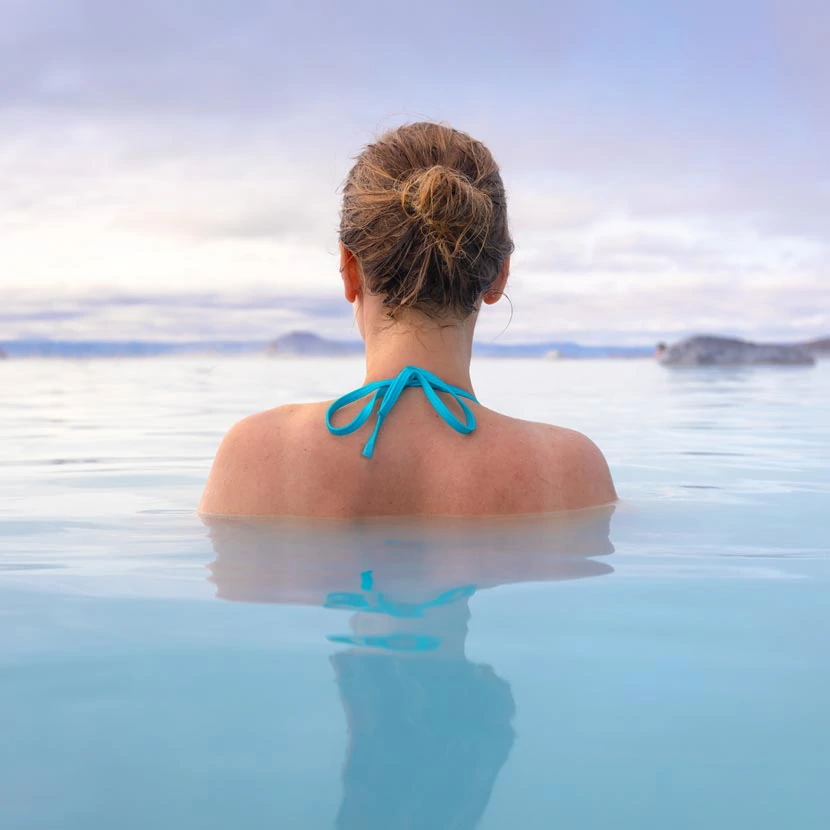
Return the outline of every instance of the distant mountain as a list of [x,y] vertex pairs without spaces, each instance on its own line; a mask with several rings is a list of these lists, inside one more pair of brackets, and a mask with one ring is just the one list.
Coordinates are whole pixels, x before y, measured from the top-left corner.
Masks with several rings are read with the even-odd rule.
[[[260,354],[319,357],[360,356],[364,351],[363,343],[359,339],[341,340],[322,337],[310,331],[297,330],[285,334],[269,342],[256,340],[242,341],[167,341],[133,340],[63,340],[40,338],[19,339],[0,342],[0,354],[5,352],[9,358],[30,357],[78,358],[122,358],[209,354],[227,355]],[[654,356],[654,349],[650,346],[620,346],[612,345],[586,346],[570,341],[549,341],[512,344],[475,341],[473,350],[478,356],[494,358],[550,358],[573,359],[610,358],[646,358]],[[797,346],[816,356],[830,356],[830,337]]]
[[[223,355],[268,354],[276,356],[336,357],[361,355],[364,351],[363,342],[357,339],[345,340],[324,338],[310,331],[297,330],[287,333],[269,342],[255,340],[243,341],[162,341],[140,340],[64,340],[41,338],[18,339],[0,342],[0,358],[41,357],[90,359],[95,358],[124,358],[211,354]],[[652,346],[617,346],[613,345],[587,346],[570,341],[552,341],[511,344],[476,341],[473,352],[481,357],[500,358],[550,358],[573,359],[612,358],[648,358],[654,355]],[[830,357],[830,338],[822,338],[803,343],[776,347],[806,352],[815,357]],[[717,338],[726,341],[730,338]]]
[[362,341],[354,341],[332,340],[321,337],[315,333],[304,331],[295,331],[282,336],[271,342],[268,346],[267,350],[270,354],[292,356],[335,356],[358,355],[364,353],[364,346]]
[[[653,347],[591,346],[582,346],[573,342],[550,342],[519,344],[504,344],[475,342],[473,347],[476,354],[484,357],[519,358],[536,357],[585,358],[622,357],[626,358],[647,357],[653,354]],[[270,344],[268,349],[269,353],[280,355],[305,356],[337,356],[362,354],[364,350],[363,343],[359,341],[330,340],[308,331],[295,331],[279,337]]]
[[[65,340],[38,338],[10,340],[0,343],[0,357],[4,352],[9,358],[38,357],[90,359],[95,358],[126,358],[208,354],[233,355],[263,353],[279,356],[307,356],[324,357],[357,356],[364,353],[363,341],[328,339],[308,331],[294,331],[279,337],[269,343],[261,341],[160,341],[126,340]],[[652,356],[652,347],[600,346],[585,346],[572,342],[551,341],[524,344],[474,343],[474,353],[484,357],[511,358],[638,358]]]

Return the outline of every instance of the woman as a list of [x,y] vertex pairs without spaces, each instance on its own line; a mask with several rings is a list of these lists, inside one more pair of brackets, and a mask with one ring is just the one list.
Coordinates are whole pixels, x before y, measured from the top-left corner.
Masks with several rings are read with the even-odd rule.
[[583,435],[564,428],[514,419],[487,409],[476,401],[469,373],[473,335],[481,305],[498,302],[506,284],[513,245],[508,228],[505,191],[497,165],[486,147],[466,134],[439,124],[417,123],[391,131],[366,148],[357,159],[345,183],[340,230],[340,270],[345,293],[366,346],[366,385],[331,403],[282,406],[244,419],[230,430],[217,453],[199,511],[209,514],[351,517],[393,515],[472,515],[538,513],[589,507],[614,501],[616,495],[606,462],[597,447]]

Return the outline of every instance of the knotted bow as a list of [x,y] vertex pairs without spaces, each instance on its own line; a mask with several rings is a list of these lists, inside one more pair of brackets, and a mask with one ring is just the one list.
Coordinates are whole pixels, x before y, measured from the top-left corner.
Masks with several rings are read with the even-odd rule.
[[[463,399],[478,402],[471,393],[448,384],[427,370],[407,365],[395,378],[374,382],[346,394],[334,401],[329,407],[326,414],[326,425],[333,435],[347,435],[357,430],[368,420],[374,409],[376,402],[380,399],[375,426],[369,439],[364,446],[362,456],[372,458],[375,443],[381,424],[406,387],[420,386],[433,407],[446,423],[461,434],[469,434],[476,428],[475,416]],[[341,427],[333,426],[331,416],[340,409],[370,394],[370,399],[353,420]],[[438,391],[452,396],[464,412],[465,421],[459,420],[439,397]]]

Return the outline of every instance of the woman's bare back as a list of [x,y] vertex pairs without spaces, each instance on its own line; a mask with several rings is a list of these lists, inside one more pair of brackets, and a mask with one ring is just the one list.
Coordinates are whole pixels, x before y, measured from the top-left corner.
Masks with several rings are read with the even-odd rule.
[[326,403],[283,406],[246,418],[231,429],[219,448],[200,507],[202,513],[232,515],[294,515],[328,517],[359,517],[401,515],[483,515],[537,513],[589,507],[612,502],[616,496],[607,464],[600,451],[588,438],[572,430],[510,418],[472,403],[477,425],[471,435],[461,435],[448,427],[417,388],[404,391],[379,435],[372,459],[361,456],[361,450],[372,429],[372,420],[352,435],[336,436],[328,431],[325,420]]

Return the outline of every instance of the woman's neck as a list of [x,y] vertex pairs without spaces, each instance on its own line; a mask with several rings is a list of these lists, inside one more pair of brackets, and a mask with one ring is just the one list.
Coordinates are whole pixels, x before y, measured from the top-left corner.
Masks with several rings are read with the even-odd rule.
[[395,320],[390,320],[386,314],[372,316],[372,320],[364,320],[364,336],[366,347],[366,383],[395,377],[405,366],[411,365],[428,370],[450,384],[472,392],[470,376],[470,365],[475,317],[475,313],[462,320],[444,321],[432,319],[416,312],[410,312]]

